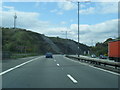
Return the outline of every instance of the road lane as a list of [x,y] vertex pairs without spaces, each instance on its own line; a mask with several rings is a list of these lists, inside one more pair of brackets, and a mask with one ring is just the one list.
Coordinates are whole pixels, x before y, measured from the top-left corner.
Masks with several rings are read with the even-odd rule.
[[78,87],[85,88],[117,88],[118,86],[118,80],[120,77],[120,76],[115,75],[107,72],[103,71],[93,68],[92,68],[88,65],[89,66],[75,62],[71,61],[73,60],[68,59],[65,57],[57,56],[59,57],[55,57],[58,62],[64,70],[64,72],[68,72],[77,79],[77,80],[79,84],[75,85]]
[[35,58],[39,57],[41,56],[30,56],[32,57],[21,58],[15,59],[3,60],[1,61],[2,65],[2,71],[4,71],[14,67],[25,62]]
[[39,58],[35,58],[31,60],[29,60],[16,66],[4,71],[0,73],[0,75],[6,74],[7,73],[13,70],[18,68],[31,62],[40,58],[42,57],[37,57]]
[[56,65],[57,63],[52,59],[47,58],[47,59],[43,57],[43,58],[36,60],[35,61],[25,65],[26,66],[23,66],[8,73],[3,75],[3,88],[22,88],[20,87],[25,88],[50,88],[55,87],[53,88],[65,87],[69,87],[74,88],[74,85],[73,84],[66,75],[61,68],[60,68]]
[[[43,57],[23,66],[8,73],[2,76],[3,83],[3,88],[117,88],[118,86],[118,76],[102,71],[98,70],[82,64],[74,62],[68,59],[63,56],[59,55],[55,55],[53,59],[49,58],[45,59],[47,58]],[[73,83],[72,80],[71,79],[75,80],[76,80],[77,83]],[[70,79],[70,75],[73,78]],[[58,65],[59,63],[59,67]],[[68,76],[69,74],[69,78]]]

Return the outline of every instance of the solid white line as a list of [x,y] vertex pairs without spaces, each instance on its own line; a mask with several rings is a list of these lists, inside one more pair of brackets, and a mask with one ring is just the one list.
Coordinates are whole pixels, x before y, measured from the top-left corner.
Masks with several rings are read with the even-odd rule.
[[117,75],[120,75],[120,74],[110,71],[100,68],[92,66],[90,66],[90,67],[103,71],[110,73]]
[[120,74],[119,74],[115,72],[110,71],[96,67],[93,66],[89,64],[80,62],[78,61],[72,60],[68,58],[64,57],[65,58],[71,61],[82,64],[83,65],[85,65],[99,70],[110,73],[115,75],[119,75],[120,77]]
[[60,66],[58,63],[57,66]]
[[74,83],[78,83],[71,75],[67,74],[67,75]]
[[[29,61],[28,61],[0,73],[0,76],[7,73],[15,69],[18,68],[39,58],[36,58]],[[40,58],[40,57],[39,57]]]

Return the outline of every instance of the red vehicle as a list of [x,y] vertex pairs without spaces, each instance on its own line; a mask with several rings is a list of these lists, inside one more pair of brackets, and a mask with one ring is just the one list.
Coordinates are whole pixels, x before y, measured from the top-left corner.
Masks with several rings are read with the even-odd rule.
[[110,60],[114,60],[120,62],[120,40],[115,40],[117,41],[112,41],[108,43],[108,55]]

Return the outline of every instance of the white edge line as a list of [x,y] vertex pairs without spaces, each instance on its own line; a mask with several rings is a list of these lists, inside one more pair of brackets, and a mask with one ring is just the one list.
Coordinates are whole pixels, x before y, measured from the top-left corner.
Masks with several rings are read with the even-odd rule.
[[[0,73],[0,76],[7,73],[15,69],[18,68],[39,58],[36,58],[29,61],[28,61]],[[39,57],[40,58],[40,57]]]
[[[120,77],[120,74],[110,71],[96,67],[92,66],[88,64],[83,63],[69,59],[69,58],[66,59],[68,59],[71,61],[79,63],[83,65],[85,65],[99,70],[110,73],[115,75],[119,75]],[[65,58],[67,57],[63,57]]]
[[120,74],[113,72],[100,68],[92,66],[90,66],[90,67],[101,70],[102,71],[104,71],[110,73],[117,75],[120,75]]
[[71,75],[67,74],[67,75],[74,83],[78,83]]

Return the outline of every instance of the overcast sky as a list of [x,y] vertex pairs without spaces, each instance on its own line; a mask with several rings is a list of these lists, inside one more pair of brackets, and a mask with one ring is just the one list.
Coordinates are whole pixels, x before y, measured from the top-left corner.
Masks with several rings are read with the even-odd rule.
[[[65,31],[68,31],[68,36],[66,36],[70,39],[76,40],[77,42],[77,24],[77,2],[49,2],[45,1],[47,2],[3,2],[2,5],[2,11],[0,11],[0,20],[2,20],[2,27],[13,27],[13,17],[16,12],[17,16],[17,27],[26,29],[43,34],[48,35],[46,36],[54,37],[58,36],[59,37],[66,38],[65,33]],[[80,42],[85,44],[88,45],[93,45],[97,42],[102,42],[106,40],[106,39],[110,37],[115,38],[118,36],[118,3],[116,2],[88,2],[90,3],[81,2],[80,5]]]

